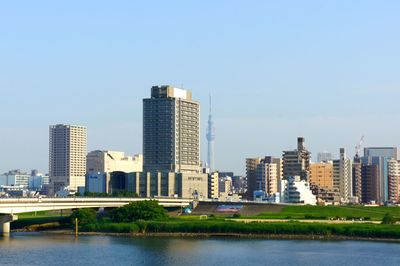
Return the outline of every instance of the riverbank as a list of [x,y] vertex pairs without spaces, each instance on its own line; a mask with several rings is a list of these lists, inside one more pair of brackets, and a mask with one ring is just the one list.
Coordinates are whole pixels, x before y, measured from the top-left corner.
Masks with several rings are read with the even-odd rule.
[[[391,241],[400,242],[400,225],[366,224],[367,223],[343,224],[315,223],[303,223],[295,221],[283,222],[252,222],[246,223],[238,221],[222,220],[218,219],[212,220],[187,220],[172,219],[164,221],[141,221],[125,223],[100,222],[89,224],[79,225],[79,233],[82,235],[111,235],[132,236],[143,237],[141,236],[174,237],[217,237],[221,236],[226,237],[249,238],[280,239],[332,240],[348,240]],[[17,228],[18,231],[35,232],[54,232],[70,234],[73,233],[73,225],[69,223],[50,222],[41,224],[31,224],[28,226]]]
[[[197,238],[201,239],[218,238],[229,238],[252,239],[277,240],[306,240],[329,241],[368,241],[400,243],[400,239],[382,238],[353,237],[338,236],[304,235],[293,235],[271,234],[258,234],[218,233],[145,233],[122,233],[100,232],[79,232],[77,236],[103,236],[126,237],[132,237],[145,238],[149,237],[160,238]],[[60,230],[55,230],[35,231],[47,234],[54,234],[75,236],[75,232],[72,230],[58,229]],[[14,230],[14,232],[31,232],[33,231],[19,230]]]

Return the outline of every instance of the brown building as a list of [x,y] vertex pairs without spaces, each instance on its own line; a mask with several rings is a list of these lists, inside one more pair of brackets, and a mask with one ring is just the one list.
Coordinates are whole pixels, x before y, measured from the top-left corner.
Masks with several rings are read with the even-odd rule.
[[379,166],[377,165],[362,165],[362,196],[361,198],[363,203],[371,203],[372,201],[377,202],[379,201]]
[[357,198],[358,202],[362,202],[362,164],[360,158],[356,156],[353,161],[352,168],[352,176],[353,196]]
[[310,183],[317,186],[321,188],[329,189],[333,189],[333,164],[331,163],[312,163],[310,166]]
[[302,180],[309,181],[310,169],[310,162],[311,154],[305,147],[305,139],[302,137],[298,137],[297,142],[297,149],[289,151],[283,151],[283,178],[286,178],[296,176],[300,176]]

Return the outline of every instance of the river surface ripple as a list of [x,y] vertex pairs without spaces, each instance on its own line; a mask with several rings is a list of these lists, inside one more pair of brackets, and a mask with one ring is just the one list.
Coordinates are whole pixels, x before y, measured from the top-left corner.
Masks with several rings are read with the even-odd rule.
[[343,265],[400,265],[400,243],[357,241],[323,241],[301,240],[272,240],[228,238],[187,238],[161,237],[127,237],[105,236],[81,236],[77,239],[70,235],[43,233],[13,233],[10,238],[0,238],[0,265],[140,265],[216,265],[220,266],[229,265]]

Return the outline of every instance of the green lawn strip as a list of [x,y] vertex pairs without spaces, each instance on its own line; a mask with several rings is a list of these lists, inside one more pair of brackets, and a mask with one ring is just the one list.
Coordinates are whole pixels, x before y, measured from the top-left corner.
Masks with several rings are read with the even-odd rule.
[[[391,213],[395,218],[400,219],[400,207],[376,207],[344,206],[285,206],[281,212],[261,213],[259,215],[250,218],[272,219],[319,219],[340,218],[355,219],[360,218],[375,220],[381,220],[386,213]],[[242,217],[245,218],[249,218],[251,217]]]
[[22,229],[26,227],[34,225],[38,225],[58,222],[61,225],[68,225],[71,219],[67,216],[44,216],[42,217],[19,217],[18,220],[12,222],[11,224],[11,228],[14,229]]

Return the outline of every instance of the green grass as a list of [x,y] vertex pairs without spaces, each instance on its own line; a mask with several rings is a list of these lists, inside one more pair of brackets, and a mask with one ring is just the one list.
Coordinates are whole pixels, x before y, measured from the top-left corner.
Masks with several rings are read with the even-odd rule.
[[[57,217],[61,216],[61,213],[60,211],[36,211],[38,212],[34,212],[22,213],[18,214],[19,219],[29,218],[34,217]],[[68,216],[72,213],[71,212],[70,210],[64,210],[62,213],[63,214],[62,216]]]
[[44,216],[40,217],[19,217],[19,219],[11,223],[11,228],[14,229],[21,229],[29,226],[36,225],[59,222],[61,226],[69,226],[70,218],[67,216]]
[[304,206],[285,206],[282,211],[278,212],[270,212],[262,213],[252,218],[277,219],[317,219],[342,218],[346,218],[350,219],[355,218],[361,218],[361,217],[372,220],[382,220],[383,216],[387,213],[391,213],[396,219],[400,219],[400,207],[375,207],[353,206],[311,206],[308,205]]
[[139,226],[135,223],[97,223],[93,224],[89,224],[81,226],[80,229],[81,231],[90,232],[97,232],[118,233],[135,233],[139,232]]
[[138,232],[147,233],[187,233],[226,234],[268,235],[293,235],[332,236],[355,237],[378,238],[396,239],[400,238],[400,225],[364,224],[335,224],[313,223],[284,222],[276,223],[245,223],[230,221],[213,220],[199,221],[183,221],[173,220],[171,221],[144,221],[133,223],[101,223],[82,226],[80,230],[87,231],[125,233],[134,233]]

